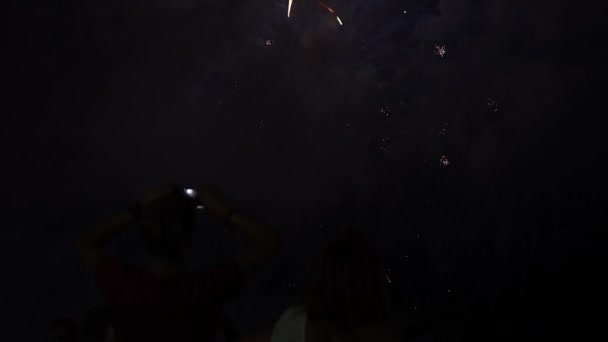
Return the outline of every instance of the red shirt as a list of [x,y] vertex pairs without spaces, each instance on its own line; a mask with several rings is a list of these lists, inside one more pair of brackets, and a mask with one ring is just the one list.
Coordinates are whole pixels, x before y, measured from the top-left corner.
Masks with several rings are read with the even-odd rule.
[[117,341],[143,341],[147,342],[160,341],[213,341],[216,333],[223,304],[235,297],[240,286],[239,266],[234,259],[208,270],[186,273],[164,278],[156,277],[147,271],[111,258],[104,258],[96,267],[96,282],[112,312],[114,333]]

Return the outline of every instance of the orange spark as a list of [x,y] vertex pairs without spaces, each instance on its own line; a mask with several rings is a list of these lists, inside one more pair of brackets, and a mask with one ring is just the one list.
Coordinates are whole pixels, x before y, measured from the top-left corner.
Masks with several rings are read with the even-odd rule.
[[335,11],[330,7],[319,0],[317,0],[319,3],[320,4],[330,12],[330,13],[335,14]]

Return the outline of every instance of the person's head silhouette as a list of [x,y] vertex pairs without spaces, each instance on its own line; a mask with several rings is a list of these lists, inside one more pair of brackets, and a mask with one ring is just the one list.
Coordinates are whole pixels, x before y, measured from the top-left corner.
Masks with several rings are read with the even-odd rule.
[[326,334],[339,335],[349,335],[354,333],[360,328],[381,325],[385,322],[389,314],[389,298],[388,285],[384,273],[384,268],[381,260],[368,243],[368,239],[361,233],[351,229],[346,231],[338,240],[331,244],[321,258],[320,263],[320,269],[309,294],[306,308],[310,319],[321,325]]
[[176,187],[174,192],[157,200],[151,202],[145,206],[142,214],[141,231],[148,251],[153,257],[174,262],[179,262],[183,260],[187,251],[192,247],[194,230],[196,225],[196,204],[194,200],[186,195]]

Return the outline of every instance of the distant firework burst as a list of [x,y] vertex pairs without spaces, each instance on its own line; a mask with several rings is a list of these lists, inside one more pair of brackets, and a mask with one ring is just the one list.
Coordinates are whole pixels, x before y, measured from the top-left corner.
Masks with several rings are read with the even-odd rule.
[[[347,2],[332,3],[333,0],[273,0],[274,10],[265,12],[257,19],[254,31],[249,34],[249,41],[262,48],[268,39],[279,45],[283,42],[308,41],[302,38],[312,36],[329,42],[340,51],[348,51],[348,54],[343,54],[339,62],[342,67],[350,70],[362,68],[383,68],[389,65],[393,65],[394,61],[409,57],[411,50],[417,46],[416,42],[418,38],[413,34],[418,21],[424,16],[424,6],[418,3],[410,5],[405,16],[403,4],[398,2],[381,2],[374,0],[355,0]],[[319,23],[325,16],[312,16],[314,8],[321,9],[335,18],[340,27],[339,31],[325,30]]]

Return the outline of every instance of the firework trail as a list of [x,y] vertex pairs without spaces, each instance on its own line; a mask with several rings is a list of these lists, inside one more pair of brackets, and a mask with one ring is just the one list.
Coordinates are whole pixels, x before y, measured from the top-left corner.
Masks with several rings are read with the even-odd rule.
[[[390,65],[396,59],[407,58],[409,51],[419,48],[420,40],[411,33],[424,12],[423,6],[418,3],[412,3],[405,8],[401,2],[370,0],[354,0],[348,3],[348,9],[341,9],[341,17],[336,17],[336,21],[343,24],[350,21],[351,25],[342,25],[340,31],[340,39],[335,42],[344,50],[348,49],[348,53],[341,62],[345,68],[354,69],[364,67],[382,68],[386,65]],[[291,39],[296,35],[304,31],[317,30],[317,18],[301,18],[295,26],[286,26],[285,15],[291,18],[291,10],[295,10],[295,0],[272,0],[279,12],[270,12],[258,21],[259,25],[254,33],[250,34],[250,41],[263,48],[265,40],[272,39],[277,42],[284,38]],[[336,11],[323,0],[314,0],[328,12],[335,15]],[[407,17],[403,14],[407,8]],[[348,48],[341,45],[348,44]]]
[[[318,3],[326,9],[326,10],[332,14],[336,15],[336,18],[340,25],[343,25],[342,21],[332,8],[327,5],[319,0],[317,0]],[[287,16],[289,19],[290,15],[291,9],[293,2],[293,0],[289,0],[288,5]]]
[[337,16],[336,17],[336,18],[340,25],[343,25],[341,19],[337,15],[333,9],[319,0],[317,0],[319,4],[329,11],[331,13]]
[[317,0],[318,3],[329,11],[330,13],[335,14],[335,11],[330,7],[319,0]]

